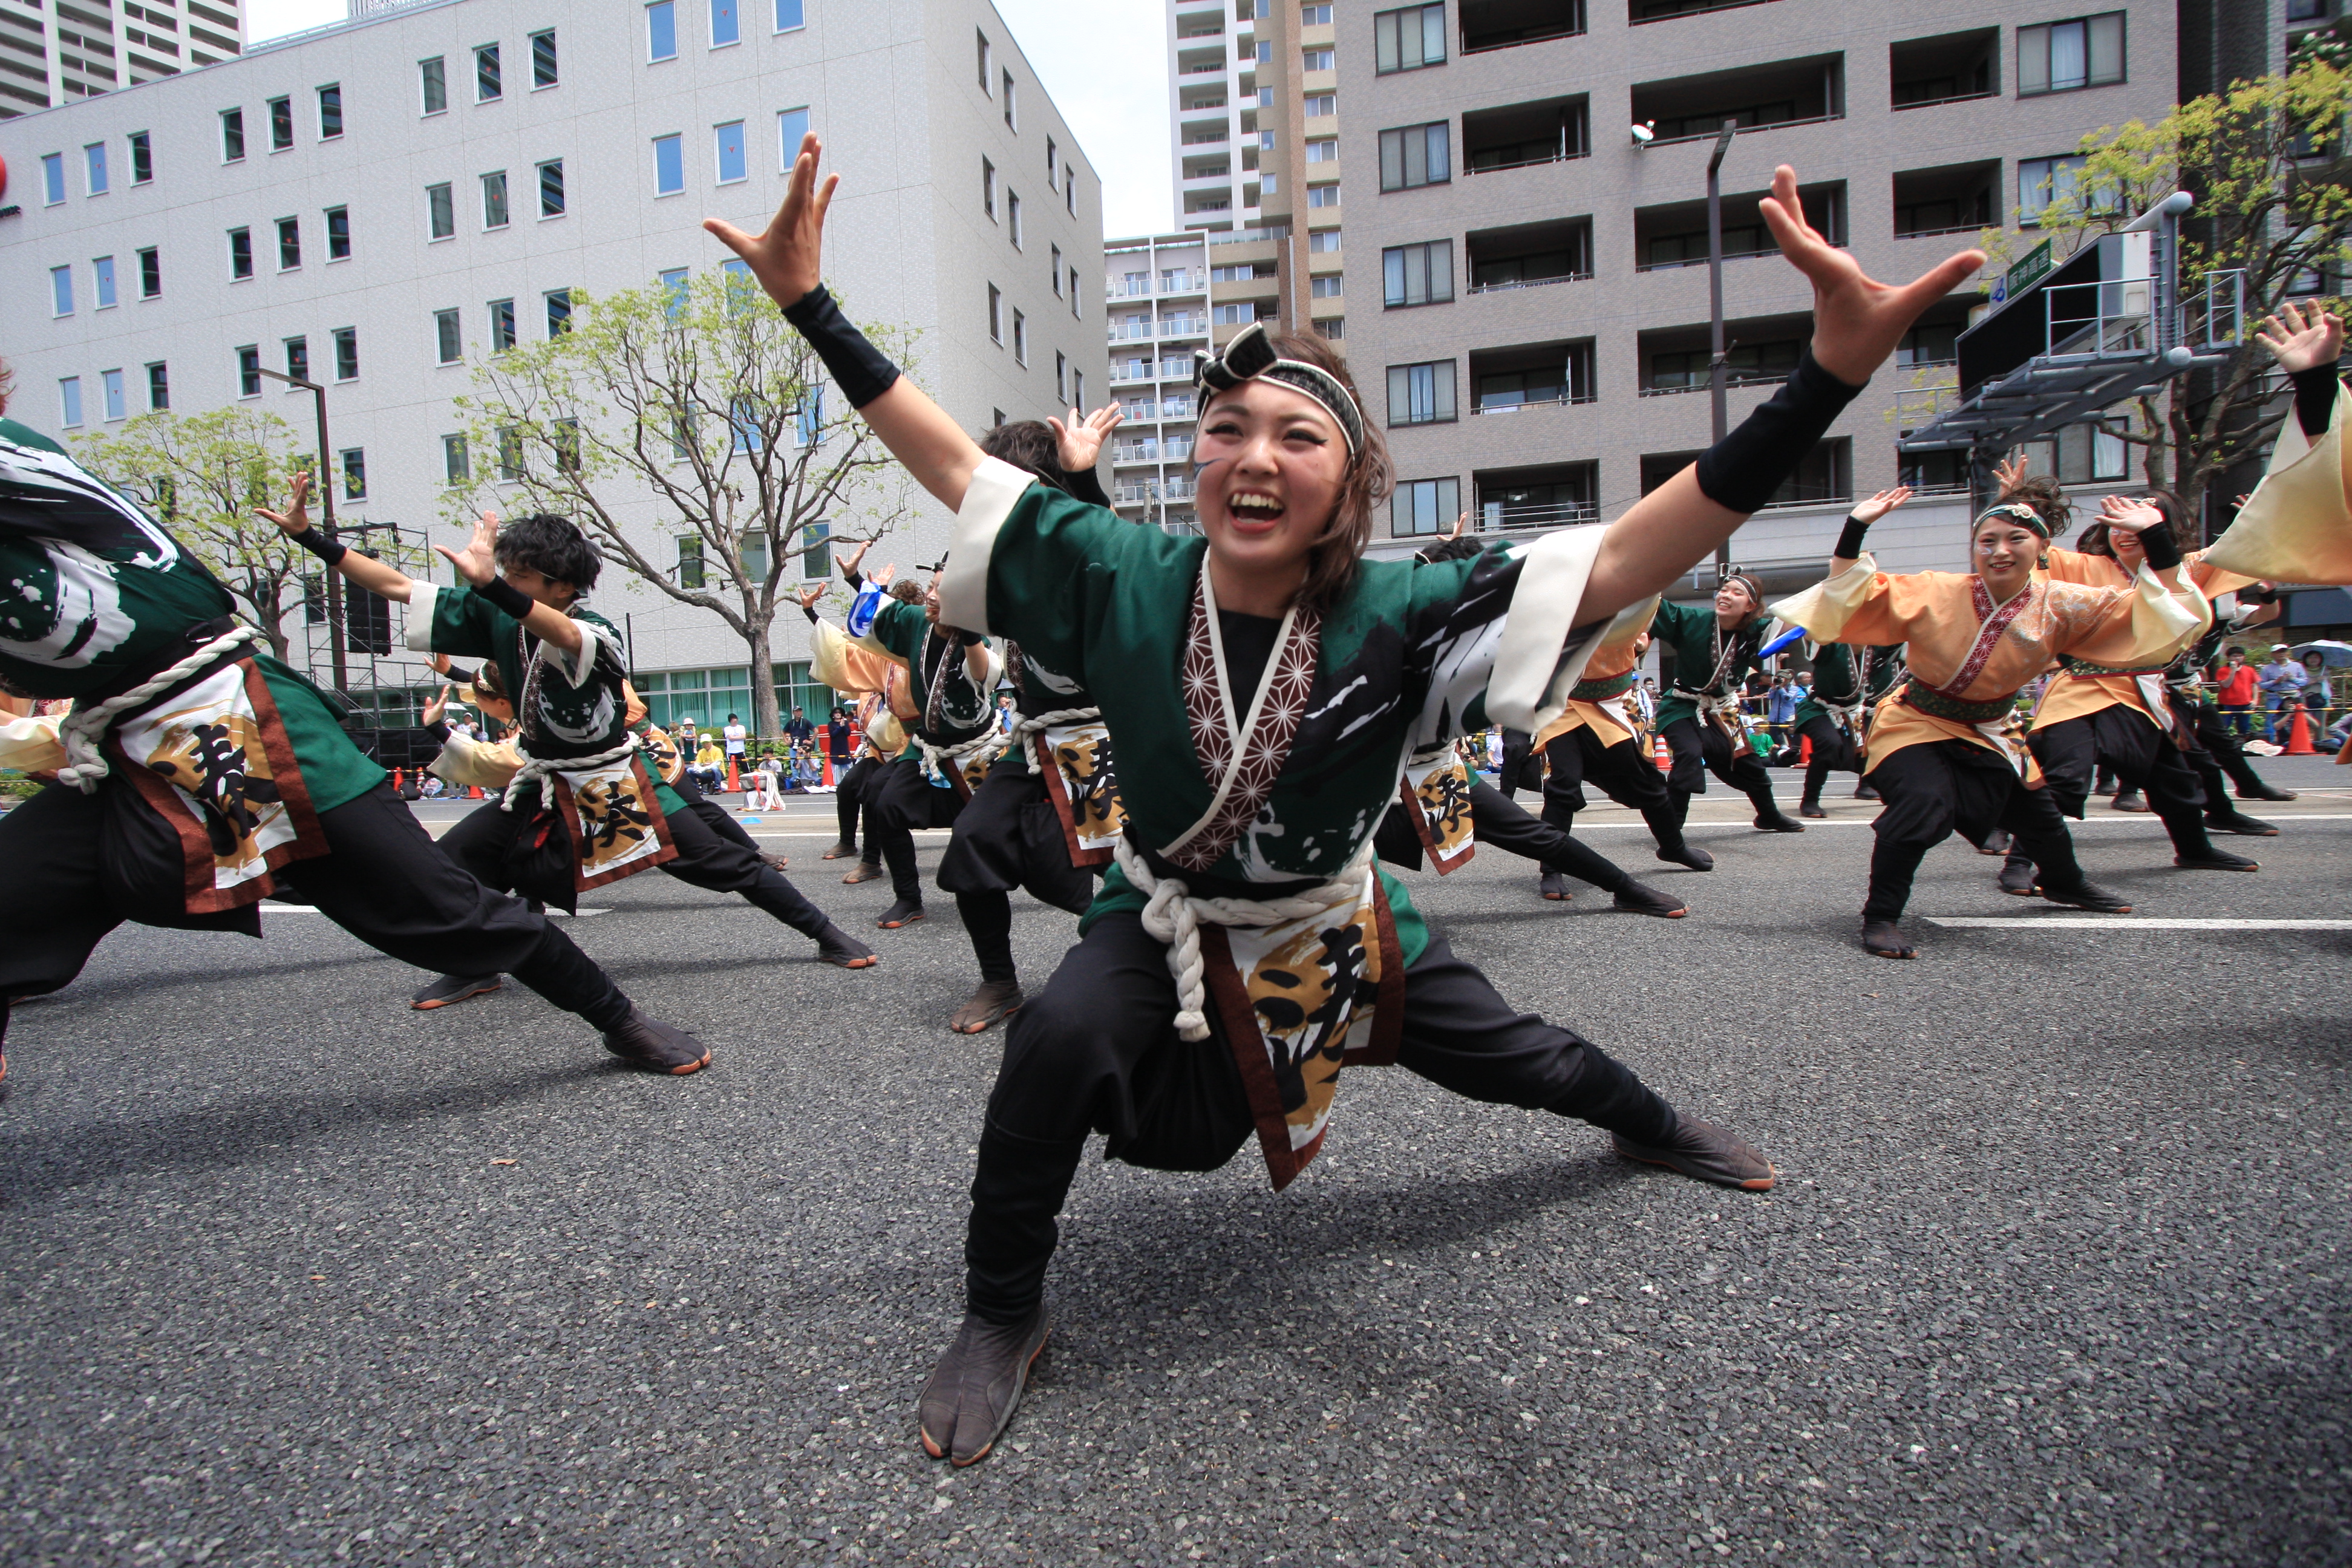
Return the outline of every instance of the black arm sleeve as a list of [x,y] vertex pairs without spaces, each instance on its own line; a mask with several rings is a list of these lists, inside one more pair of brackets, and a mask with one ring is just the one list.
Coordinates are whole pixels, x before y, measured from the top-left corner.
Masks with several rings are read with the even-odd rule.
[[811,344],[854,407],[862,408],[887,391],[899,378],[899,370],[845,316],[824,285],[820,284],[782,311],[785,317]]
[[1064,470],[1068,493],[1080,501],[1108,509],[1112,508],[1112,502],[1101,485],[1095,468],[1090,467],[1081,470]]
[[1748,514],[1763,507],[1814,447],[1835,418],[1863,388],[1845,384],[1818,365],[1808,345],[1789,380],[1739,425],[1699,457],[1696,465],[1698,486],[1709,499],[1731,510]]
[[475,587],[473,591],[495,608],[518,621],[526,620],[533,604],[532,600],[500,576],[494,576],[488,584]]
[[2305,437],[2315,439],[2328,428],[2336,399],[2339,362],[2333,362],[2292,374],[2296,416],[2300,427]]
[[348,552],[348,547],[338,541],[331,540],[316,527],[310,527],[300,533],[289,536],[293,542],[331,568]]
[[2183,558],[2179,544],[2168,524],[2160,523],[2140,531],[2139,539],[2151,569],[2158,571],[2167,570],[2179,565]]
[[1850,513],[1844,523],[1843,531],[1832,553],[1835,558],[1850,560],[1857,558],[1864,549],[1867,531],[1871,524]]

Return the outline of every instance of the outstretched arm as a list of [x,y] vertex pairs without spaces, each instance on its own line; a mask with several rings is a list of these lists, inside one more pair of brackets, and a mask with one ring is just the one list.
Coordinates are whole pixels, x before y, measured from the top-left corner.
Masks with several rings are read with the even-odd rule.
[[1851,511],[1833,552],[1830,571],[1833,577],[1853,564],[1861,554],[1867,529],[1883,516],[1907,501],[1914,492],[1907,485],[1879,492],[1856,505]]
[[823,145],[814,132],[805,133],[782,205],[763,233],[753,237],[719,219],[707,219],[703,226],[743,258],[761,285],[813,342],[853,403],[885,445],[924,489],[950,509],[960,509],[966,488],[984,456],[967,434],[932,401],[865,345],[866,363],[835,365],[826,329],[839,321],[838,309],[822,290],[821,247],[824,215],[839,181],[836,174],[816,181]]
[[306,507],[311,481],[309,472],[298,469],[291,478],[289,500],[283,512],[257,508],[257,515],[279,528],[288,537],[321,560],[330,568],[357,584],[395,603],[409,603],[414,582],[394,567],[312,532]]
[[1782,164],[1759,208],[1785,255],[1814,285],[1814,329],[1806,356],[1788,383],[1731,435],[1611,524],[1574,620],[1586,626],[1663,590],[1727,539],[1746,516],[1758,510],[1895,347],[1915,319],[1982,265],[1983,253],[1972,249],[1957,254],[1900,289],[1868,279],[1852,255],[1831,245],[1802,216],[1794,169]]
[[2341,319],[2315,306],[2307,311],[2291,300],[2281,307],[2280,315],[2268,318],[2257,336],[2288,374],[2294,387],[2297,422],[2305,437],[2314,439],[2329,426],[2336,399],[2337,368],[2346,331]]

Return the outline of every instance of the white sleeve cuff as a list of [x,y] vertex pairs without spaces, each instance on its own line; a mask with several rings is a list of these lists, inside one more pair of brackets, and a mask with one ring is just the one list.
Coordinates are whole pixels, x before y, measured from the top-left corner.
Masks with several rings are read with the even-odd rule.
[[1609,525],[1592,524],[1544,534],[1528,546],[1504,623],[1485,702],[1487,716],[1498,725],[1534,732],[1564,711],[1567,694],[1593,652],[1606,641],[1617,619],[1594,627],[1571,646],[1573,622]]
[[1032,474],[993,458],[985,458],[971,477],[958,513],[940,587],[940,618],[944,623],[966,631],[987,633],[992,629],[986,624],[988,573],[996,536],[1013,506],[1034,480]]
[[407,607],[404,641],[407,650],[426,653],[433,652],[432,635],[439,585],[430,582],[413,580]]

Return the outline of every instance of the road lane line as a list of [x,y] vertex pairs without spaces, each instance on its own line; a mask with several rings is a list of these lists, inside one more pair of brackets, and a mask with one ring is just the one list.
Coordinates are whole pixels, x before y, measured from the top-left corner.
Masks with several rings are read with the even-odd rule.
[[2006,917],[1926,917],[1928,923],[1941,927],[1988,930],[2062,927],[2095,928],[2114,931],[2139,930],[2192,931],[2329,931],[2352,930],[2352,919],[2274,919],[2116,916],[2081,915],[2057,916],[2029,914]]

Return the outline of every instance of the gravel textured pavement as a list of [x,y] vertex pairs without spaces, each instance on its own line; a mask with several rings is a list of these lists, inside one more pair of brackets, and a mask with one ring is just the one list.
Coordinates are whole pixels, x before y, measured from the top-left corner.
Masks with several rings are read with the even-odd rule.
[[[1252,1149],[1213,1175],[1082,1169],[1049,1287],[1055,1336],[1004,1447],[969,1471],[925,1461],[914,1442],[915,1394],[958,1316],[963,1189],[1003,1033],[960,1039],[943,1026],[974,974],[947,897],[861,974],[817,966],[804,940],[737,901],[649,875],[596,892],[572,931],[648,1010],[698,1029],[715,1063],[683,1081],[621,1071],[578,1023],[518,988],[430,1015],[404,1005],[422,978],[305,911],[270,911],[267,941],[124,929],[67,991],[18,1008],[0,1119],[0,1562],[29,1563],[2325,1563],[2352,1561],[2350,931],[2039,926],[2055,910],[1998,894],[1991,862],[1953,841],[1929,857],[1913,908],[1922,960],[1874,962],[1853,943],[1873,810],[1838,788],[1835,818],[1800,837],[1752,834],[1719,791],[1700,805],[1713,875],[1658,867],[1623,813],[1594,812],[1591,841],[1693,906],[1677,923],[1613,913],[1604,894],[1539,902],[1531,866],[1488,850],[1454,877],[1409,879],[1432,920],[1517,1003],[1580,1027],[1681,1105],[1749,1136],[1783,1173],[1769,1196],[1723,1192],[1618,1161],[1590,1127],[1453,1099],[1400,1070],[1350,1072],[1323,1156],[1278,1196]],[[2093,806],[2082,857],[2149,917],[2352,919],[2352,777],[2285,760],[2264,772],[2314,792],[2282,808],[2258,877],[2175,872],[2158,825]],[[858,930],[888,902],[887,882],[841,887],[826,814],[798,807],[759,823],[818,902]],[[1072,935],[1068,917],[1016,898],[1015,949],[1034,986]]]

